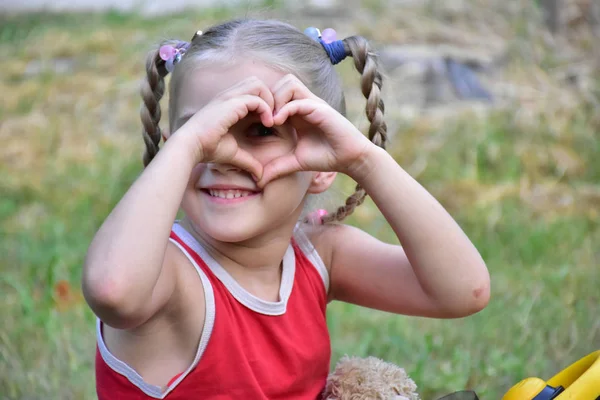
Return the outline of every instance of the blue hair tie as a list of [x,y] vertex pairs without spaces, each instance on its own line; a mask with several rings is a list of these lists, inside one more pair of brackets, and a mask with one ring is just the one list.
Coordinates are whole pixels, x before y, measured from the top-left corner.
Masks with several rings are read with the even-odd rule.
[[316,27],[310,27],[304,30],[305,34],[314,40],[320,42],[330,59],[333,65],[336,65],[346,58],[347,54],[344,44],[342,40],[336,40],[336,31],[330,28],[325,29],[322,33]]
[[343,41],[339,40],[329,43],[324,42],[321,38],[321,43],[328,55],[333,65],[335,65],[344,60],[346,56],[346,52],[345,47]]

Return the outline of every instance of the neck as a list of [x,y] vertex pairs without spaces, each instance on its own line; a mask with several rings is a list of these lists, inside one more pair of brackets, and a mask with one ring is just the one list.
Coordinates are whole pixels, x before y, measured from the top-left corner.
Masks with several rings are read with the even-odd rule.
[[282,260],[287,249],[288,249],[295,225],[294,221],[269,229],[267,233],[239,242],[232,243],[217,241],[195,228],[193,223],[185,216],[181,224],[204,248],[220,265],[234,275],[243,270],[246,273],[251,271],[260,275],[271,275],[275,272],[279,274]]

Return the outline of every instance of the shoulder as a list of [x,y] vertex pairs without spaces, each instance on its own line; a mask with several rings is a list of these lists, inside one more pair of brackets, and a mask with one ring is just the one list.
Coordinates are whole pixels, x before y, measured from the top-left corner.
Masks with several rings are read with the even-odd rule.
[[314,248],[314,250],[318,253],[329,273],[330,269],[332,252],[331,240],[333,236],[331,233],[333,227],[324,225],[316,225],[304,223],[299,226],[300,230]]
[[[316,251],[323,263],[328,275],[330,283],[333,279],[334,269],[334,265],[336,262],[336,257],[339,261],[339,254],[347,251],[348,247],[360,248],[365,238],[372,237],[358,228],[348,225],[339,223],[320,225],[310,224],[304,223],[299,227],[308,240],[312,247],[312,251]],[[329,299],[333,300],[331,286],[329,287]]]
[[165,254],[165,258],[163,264],[163,269],[173,269],[175,278],[175,289],[170,299],[162,311],[163,317],[174,322],[188,317],[190,313],[197,314],[203,314],[206,294],[207,289],[204,285],[211,285],[208,281],[202,277],[204,273],[190,254],[180,244],[173,240],[169,240]]
[[326,266],[330,280],[330,285],[328,294],[329,300],[340,300],[370,306],[374,308],[386,307],[371,299],[379,297],[382,286],[392,281],[401,281],[408,284],[413,282],[414,274],[402,246],[384,242],[357,227],[340,223],[336,223],[308,228],[308,235],[321,255]]
[[329,271],[336,252],[348,246],[360,246],[361,242],[370,238],[377,240],[367,233],[360,229],[350,225],[339,223],[321,225],[303,224],[302,229],[310,241],[321,256]]

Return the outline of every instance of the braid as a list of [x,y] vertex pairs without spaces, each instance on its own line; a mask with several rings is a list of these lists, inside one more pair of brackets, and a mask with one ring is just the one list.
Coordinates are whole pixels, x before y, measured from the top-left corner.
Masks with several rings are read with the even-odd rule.
[[140,111],[140,116],[143,127],[142,133],[146,148],[143,157],[144,166],[147,166],[159,151],[159,145],[161,137],[161,130],[159,124],[161,116],[160,100],[163,96],[165,91],[165,85],[164,78],[168,73],[164,66],[164,61],[160,58],[158,49],[153,51],[147,56],[146,65],[146,71],[147,75],[146,79],[142,84],[140,92],[143,102]]
[[[361,90],[367,101],[365,109],[367,117],[370,123],[368,134],[369,139],[376,145],[385,149],[387,137],[387,126],[384,120],[384,103],[381,97],[382,75],[379,71],[375,54],[371,50],[367,40],[360,36],[352,36],[343,40],[344,45],[347,54],[352,56],[356,68],[361,75]],[[359,185],[357,185],[353,194],[347,198],[344,205],[340,207],[333,213],[329,214],[322,219],[323,223],[327,223],[336,221],[340,222],[349,215],[352,214],[355,208],[363,203],[366,197],[366,191]]]

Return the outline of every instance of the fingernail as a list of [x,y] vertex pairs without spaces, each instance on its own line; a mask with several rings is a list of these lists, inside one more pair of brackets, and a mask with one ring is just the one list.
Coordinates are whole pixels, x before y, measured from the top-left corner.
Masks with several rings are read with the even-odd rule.
[[258,179],[253,173],[252,176],[255,182],[259,180]]

